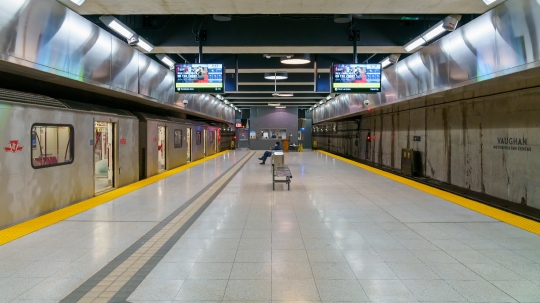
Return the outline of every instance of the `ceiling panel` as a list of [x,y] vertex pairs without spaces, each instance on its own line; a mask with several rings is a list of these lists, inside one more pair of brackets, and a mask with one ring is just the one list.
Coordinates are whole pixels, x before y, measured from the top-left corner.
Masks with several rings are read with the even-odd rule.
[[69,0],[59,0],[67,5],[80,14],[322,14],[331,14],[335,13],[348,14],[352,13],[359,14],[383,14],[404,13],[427,14],[452,13],[482,13],[490,9],[480,0],[454,0],[450,1],[432,0],[302,0],[162,0],[158,1],[138,0],[87,0],[81,7],[71,4]]

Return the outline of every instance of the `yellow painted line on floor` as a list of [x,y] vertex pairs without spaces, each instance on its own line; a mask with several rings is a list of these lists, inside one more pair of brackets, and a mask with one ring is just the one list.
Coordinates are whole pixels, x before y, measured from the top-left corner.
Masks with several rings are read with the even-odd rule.
[[459,196],[412,180],[366,165],[326,152],[318,150],[321,153],[374,173],[385,177],[392,180],[409,186],[466,208],[514,226],[535,234],[540,235],[540,223],[487,205],[482,203]]
[[77,203],[24,222],[7,228],[0,231],[0,246],[36,231],[64,220],[105,203],[159,181],[188,169],[225,154],[230,151],[224,151],[205,158],[162,173],[134,183],[86,200]]

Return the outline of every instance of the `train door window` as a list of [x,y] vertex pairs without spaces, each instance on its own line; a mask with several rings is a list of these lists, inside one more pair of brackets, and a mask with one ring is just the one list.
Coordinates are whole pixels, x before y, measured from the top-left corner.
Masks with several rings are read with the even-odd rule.
[[215,130],[214,133],[215,138],[214,149],[216,153],[220,150],[218,150],[219,140],[219,131],[217,130]]
[[166,153],[167,149],[166,138],[166,127],[164,126],[158,126],[158,172],[162,172],[162,171],[166,170]]
[[94,127],[94,144],[93,148],[95,176],[95,192],[98,193],[105,191],[114,187],[115,151],[115,146],[114,142],[115,138],[115,124],[107,122],[97,122],[96,120]]
[[204,155],[207,156],[207,131],[208,130],[204,129],[204,138],[203,142],[205,143],[203,143],[204,147]]
[[192,130],[191,128],[187,128],[186,138],[187,152],[187,162],[191,162],[192,144],[191,138],[192,134]]
[[[73,146],[74,136],[73,126],[69,125],[40,125],[36,124],[32,126],[31,142],[32,150],[31,154],[32,158],[31,164],[34,169],[69,164],[73,162],[74,150]],[[16,144],[11,146],[16,149],[17,147],[17,141]]]
[[181,148],[182,146],[182,130],[178,129],[175,129],[174,132],[174,148]]

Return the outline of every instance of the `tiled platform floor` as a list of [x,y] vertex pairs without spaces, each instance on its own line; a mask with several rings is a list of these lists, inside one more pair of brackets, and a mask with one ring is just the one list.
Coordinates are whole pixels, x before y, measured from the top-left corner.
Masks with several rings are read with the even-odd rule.
[[[261,166],[254,156],[127,300],[131,302],[488,302],[540,302],[540,237],[489,218],[414,189],[318,153],[308,152],[286,154],[286,161],[295,176],[289,192],[279,185],[272,191],[270,165]],[[167,179],[75,217],[0,247],[0,302],[58,302],[217,176],[232,164],[233,153]]]

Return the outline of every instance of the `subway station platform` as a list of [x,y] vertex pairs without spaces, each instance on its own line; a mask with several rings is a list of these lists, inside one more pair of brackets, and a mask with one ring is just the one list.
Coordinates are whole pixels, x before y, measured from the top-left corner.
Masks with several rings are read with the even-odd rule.
[[263,151],[237,151],[224,154],[62,221],[0,246],[0,302],[316,302],[540,302],[540,236],[319,152],[287,153],[286,160],[294,176],[289,192],[284,184],[272,188],[269,160],[265,166],[258,163]]

